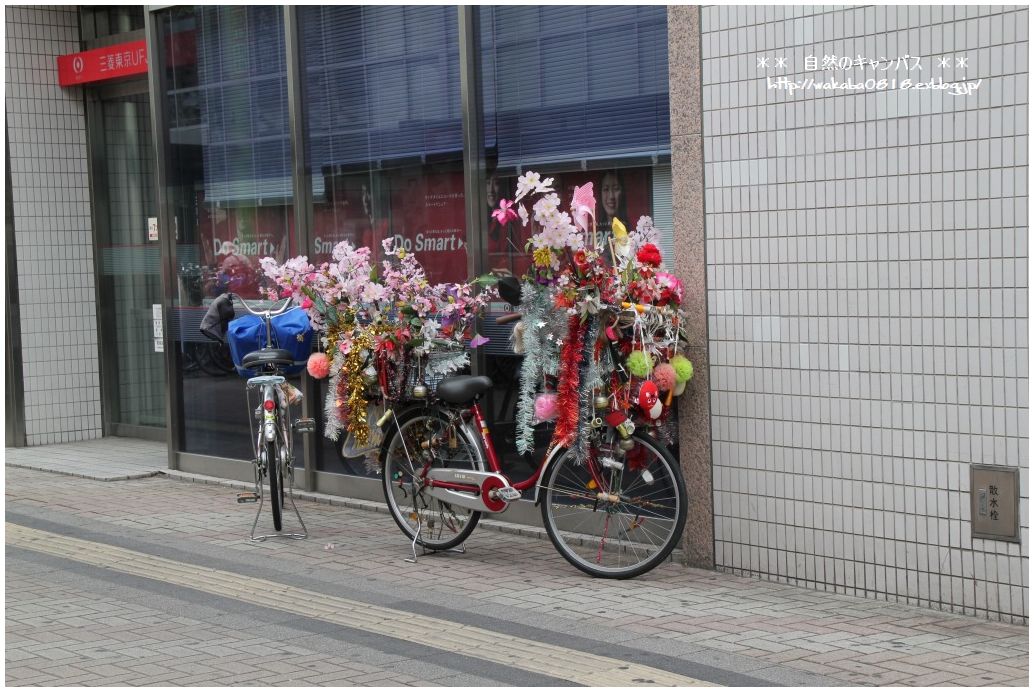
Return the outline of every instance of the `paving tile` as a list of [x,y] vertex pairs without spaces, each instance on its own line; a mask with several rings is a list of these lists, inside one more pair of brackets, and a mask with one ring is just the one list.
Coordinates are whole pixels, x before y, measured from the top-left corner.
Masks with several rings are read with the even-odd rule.
[[[807,590],[783,584],[666,565],[642,579],[626,582],[587,579],[561,559],[546,540],[487,530],[474,533],[466,554],[421,558],[415,566],[402,562],[408,548],[388,514],[325,502],[299,503],[311,533],[310,541],[253,543],[245,538],[255,509],[236,505],[233,485],[150,478],[113,484],[7,466],[7,512],[85,527],[107,536],[148,541],[152,544],[319,580],[333,593],[333,584],[362,584],[386,594],[404,590],[422,603],[482,614],[500,613],[516,627],[532,627],[651,652],[664,646],[688,646],[725,665],[812,675],[856,685],[931,684],[1015,685],[1027,675],[1027,629],[903,605]],[[422,680],[420,666],[391,666],[383,654],[367,663],[348,660],[347,646],[333,646],[337,656],[308,646],[322,635],[310,635],[295,641],[276,641],[249,631],[119,600],[118,589],[86,598],[74,588],[59,588],[58,577],[7,570],[7,683],[12,684],[62,684],[63,679],[89,675],[92,684],[138,684],[141,678],[178,684],[197,678],[196,684],[358,684],[355,679],[370,675],[369,684],[423,684],[466,678],[444,668]],[[270,662],[270,650],[288,652],[283,659]],[[250,617],[243,611],[226,615],[227,620]],[[113,652],[119,660],[92,658]],[[48,661],[44,653],[70,658]]]

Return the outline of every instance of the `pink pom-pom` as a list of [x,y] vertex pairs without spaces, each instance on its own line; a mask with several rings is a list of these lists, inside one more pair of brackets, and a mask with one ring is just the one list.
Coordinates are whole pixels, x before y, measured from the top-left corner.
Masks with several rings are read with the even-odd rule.
[[316,379],[321,379],[325,377],[329,374],[330,364],[329,360],[326,354],[321,352],[310,354],[307,364],[307,370],[310,376]]
[[675,385],[677,380],[674,367],[669,363],[661,363],[654,368],[652,378],[660,391],[670,391]]
[[543,422],[555,419],[557,415],[557,395],[554,393],[545,393],[537,396],[535,403],[535,417],[538,422]]

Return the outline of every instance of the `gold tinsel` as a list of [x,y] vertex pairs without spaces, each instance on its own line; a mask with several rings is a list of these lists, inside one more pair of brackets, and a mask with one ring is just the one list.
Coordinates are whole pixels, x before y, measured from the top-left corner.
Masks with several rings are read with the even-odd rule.
[[342,376],[346,378],[347,398],[346,402],[348,419],[345,423],[346,430],[353,435],[357,445],[361,446],[367,444],[369,431],[367,414],[366,385],[362,375],[364,363],[363,351],[372,352],[373,342],[372,336],[368,330],[360,329],[352,341],[350,351],[345,357]]

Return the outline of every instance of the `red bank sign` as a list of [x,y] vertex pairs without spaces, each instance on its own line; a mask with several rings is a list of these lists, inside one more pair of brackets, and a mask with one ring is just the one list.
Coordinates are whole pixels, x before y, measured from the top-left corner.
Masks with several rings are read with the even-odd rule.
[[57,57],[59,84],[63,86],[73,86],[127,77],[147,73],[146,41],[139,40]]

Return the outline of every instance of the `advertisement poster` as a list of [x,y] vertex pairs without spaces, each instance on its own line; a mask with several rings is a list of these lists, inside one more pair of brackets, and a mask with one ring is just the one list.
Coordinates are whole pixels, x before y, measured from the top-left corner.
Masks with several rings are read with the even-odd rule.
[[431,283],[464,281],[468,278],[464,197],[464,183],[462,171],[433,172],[428,174],[421,169],[409,169],[391,173],[391,231],[397,243],[414,253],[424,268]]
[[201,203],[199,207],[198,229],[199,265],[197,269],[202,295],[213,298],[224,292],[234,292],[245,298],[259,298],[262,281],[259,259],[268,255],[282,262],[295,254],[293,239],[293,213],[289,206],[272,206],[236,208],[218,207]]

